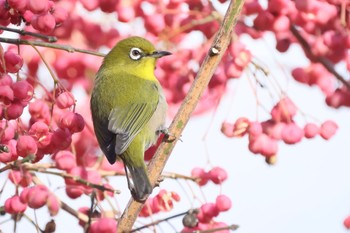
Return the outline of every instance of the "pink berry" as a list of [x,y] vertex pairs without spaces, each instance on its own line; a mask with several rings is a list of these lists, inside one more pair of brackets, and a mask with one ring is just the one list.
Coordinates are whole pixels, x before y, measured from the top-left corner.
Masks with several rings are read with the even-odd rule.
[[216,184],[220,184],[227,179],[228,176],[226,171],[223,168],[219,167],[213,167],[209,172],[209,176],[210,180]]
[[336,132],[338,128],[338,126],[335,122],[331,120],[327,120],[321,125],[320,132],[321,137],[325,139],[326,140],[330,139]]
[[4,53],[4,57],[6,66],[6,71],[12,73],[16,73],[20,70],[23,65],[23,58],[19,55],[11,51],[7,51]]
[[235,137],[242,137],[247,133],[250,123],[250,121],[245,117],[240,117],[235,121],[234,126],[233,133]]
[[217,209],[221,212],[227,211],[232,208],[232,203],[230,199],[230,198],[225,195],[222,194],[222,195],[217,196],[216,201],[216,205]]
[[310,139],[313,138],[320,133],[320,129],[316,124],[312,123],[307,123],[304,127],[304,135],[305,137]]
[[60,208],[60,203],[56,196],[54,194],[50,193],[47,199],[47,202],[46,202],[49,212],[51,216],[56,216]]
[[52,33],[56,25],[56,22],[54,16],[50,13],[46,13],[44,14],[36,15],[34,16],[32,21],[31,21],[33,28],[34,28],[46,34]]
[[11,162],[16,160],[18,159],[17,150],[16,152],[16,147],[17,141],[13,139],[12,139],[7,142],[7,147],[9,151],[7,152],[1,152],[0,155],[0,162],[5,163]]
[[92,11],[97,9],[99,5],[99,1],[97,0],[80,0],[81,4],[82,2],[83,7],[89,11]]
[[227,122],[223,122],[221,126],[221,132],[227,137],[234,137],[234,131],[233,133],[234,125],[232,124]]
[[68,111],[70,112],[66,112],[63,116],[62,114],[60,121],[59,119],[58,126],[61,128],[67,128],[72,134],[75,133],[80,132],[84,129],[85,123],[84,119],[83,118],[80,114],[72,112]]
[[27,6],[29,10],[36,14],[39,14],[44,13],[48,11],[49,5],[48,0],[29,0]]
[[7,0],[8,5],[12,8],[14,8],[18,11],[23,12],[26,10],[27,3],[27,0]]
[[56,161],[56,165],[58,169],[64,170],[68,171],[77,166],[76,161],[74,154],[69,151],[63,150],[60,151],[54,155],[54,160]]
[[37,185],[30,188],[29,189],[27,194],[26,199],[28,206],[34,209],[36,209],[40,208],[46,204],[49,193],[48,188],[44,185]]
[[293,102],[287,97],[286,97],[282,99],[272,108],[271,113],[272,119],[278,122],[281,121],[288,123],[289,123],[296,114],[297,112],[297,108]]
[[349,229],[350,229],[350,216],[346,217],[348,218],[345,218],[343,223],[346,228]]
[[198,184],[201,186],[203,186],[207,183],[209,179],[209,175],[208,174],[203,168],[196,167],[192,169],[191,173],[192,177],[199,178]]
[[53,133],[51,138],[51,142],[52,146],[56,149],[61,150],[65,149],[69,147],[72,141],[72,136],[68,129],[65,129],[57,128]]
[[13,102],[14,96],[13,89],[8,85],[3,85],[1,86],[0,87],[0,101],[6,103],[4,104],[9,104],[12,100]]
[[19,118],[22,114],[25,106],[19,101],[13,101],[12,103],[8,105],[6,109],[6,113],[5,118],[9,120],[13,120]]
[[27,82],[26,80],[21,80],[23,81],[19,81],[12,84],[13,94],[14,92],[14,97],[20,100],[26,101],[30,101],[32,98],[34,93],[34,89],[32,85]]
[[282,140],[287,144],[293,144],[297,143],[301,141],[304,135],[304,133],[302,129],[297,125],[294,123],[289,123],[291,124],[287,124],[282,131]]
[[61,24],[68,18],[68,14],[66,10],[64,8],[57,6],[55,6],[52,10],[52,14],[55,19],[56,25],[60,25]]
[[117,223],[115,219],[103,217],[104,218],[101,218],[91,224],[90,231],[92,233],[113,233],[117,232]]
[[27,187],[31,184],[32,180],[32,175],[26,170],[19,171],[11,170],[9,173],[8,178],[9,176],[10,181],[16,185],[19,185],[23,187]]
[[23,135],[18,138],[16,148],[18,156],[25,157],[29,155],[34,155],[37,151],[37,145],[35,140],[31,136],[27,135]]
[[216,205],[217,204],[211,203],[206,203],[202,205],[200,209],[203,213],[204,215],[209,217],[211,218],[215,217],[219,215],[219,211]]
[[25,203],[21,202],[21,201],[18,195],[16,195],[9,198],[5,201],[4,208],[5,206],[5,211],[10,214],[17,214],[22,213],[26,210],[27,206]]
[[262,135],[263,130],[262,126],[260,122],[250,122],[248,130],[249,136],[255,137],[260,135],[261,133]]
[[121,6],[117,8],[118,15],[118,19],[120,22],[124,22],[125,23],[130,21],[135,18],[135,13],[134,8],[126,6],[127,7],[123,7]]
[[57,97],[56,102],[57,106],[62,109],[68,108],[75,104],[75,100],[73,95],[69,92],[63,92]]

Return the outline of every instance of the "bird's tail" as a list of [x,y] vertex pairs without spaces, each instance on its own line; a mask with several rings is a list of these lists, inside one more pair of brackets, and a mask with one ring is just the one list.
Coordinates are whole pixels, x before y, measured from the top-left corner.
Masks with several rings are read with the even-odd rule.
[[146,167],[144,166],[128,166],[128,170],[130,173],[132,179],[133,185],[132,189],[129,187],[131,191],[131,193],[134,199],[139,202],[144,202],[147,198],[152,192],[152,187],[146,172]]

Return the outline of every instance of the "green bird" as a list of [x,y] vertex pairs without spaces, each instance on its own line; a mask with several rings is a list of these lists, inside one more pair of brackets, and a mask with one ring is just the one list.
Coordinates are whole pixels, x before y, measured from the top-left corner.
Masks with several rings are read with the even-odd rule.
[[[144,152],[151,146],[155,144],[161,132],[166,132],[165,123],[167,108],[166,100],[161,86],[154,74],[157,59],[172,54],[166,51],[157,51],[151,42],[143,38],[134,36],[120,41],[116,45],[105,57],[101,66],[96,76],[95,83],[92,93],[90,102],[93,122],[95,133],[99,144],[108,161],[113,165],[118,157],[124,162],[128,186],[134,199],[139,202],[144,202],[152,191],[152,187],[148,178],[144,158]],[[129,179],[128,172],[131,175],[132,183]]]

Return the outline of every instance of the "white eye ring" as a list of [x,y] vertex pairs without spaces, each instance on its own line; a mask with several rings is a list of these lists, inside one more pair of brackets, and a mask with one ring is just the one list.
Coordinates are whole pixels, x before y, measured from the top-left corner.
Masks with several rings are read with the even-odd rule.
[[141,58],[143,54],[141,49],[137,48],[133,48],[130,50],[130,54],[129,55],[132,60],[139,60]]

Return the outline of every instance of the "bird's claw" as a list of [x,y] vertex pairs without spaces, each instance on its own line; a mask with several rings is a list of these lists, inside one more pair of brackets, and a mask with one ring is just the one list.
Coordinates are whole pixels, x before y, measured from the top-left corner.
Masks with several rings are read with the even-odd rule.
[[[177,139],[178,139],[177,136],[176,136],[173,134],[169,132],[168,128],[161,128],[163,129],[159,129],[158,132],[159,134],[163,134],[164,136],[163,141],[168,142],[172,142],[176,140]],[[179,140],[182,141],[181,138]]]

